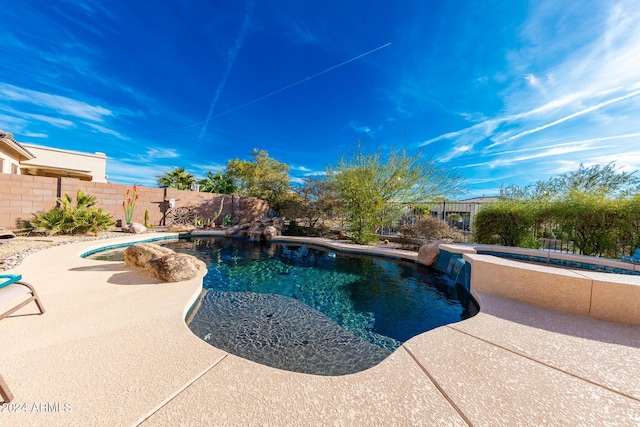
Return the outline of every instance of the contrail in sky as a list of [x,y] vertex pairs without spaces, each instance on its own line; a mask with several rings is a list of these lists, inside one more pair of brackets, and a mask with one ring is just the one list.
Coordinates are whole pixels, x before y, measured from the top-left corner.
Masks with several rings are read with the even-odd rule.
[[199,137],[201,140],[207,132],[208,123],[213,119],[212,115],[216,104],[226,84],[226,82],[237,55],[241,47],[247,30],[251,15],[255,6],[255,0],[252,0],[247,3],[247,11],[241,27],[240,32],[233,46],[229,50],[227,54],[228,59],[226,68],[224,72],[221,80],[218,85],[214,96],[211,103],[209,111],[207,115],[207,119],[203,122],[203,126],[200,132]]
[[365,52],[343,62],[326,69],[296,82],[288,85],[245,103],[220,113],[214,116],[212,114],[213,107],[205,122],[205,129],[208,122],[216,118],[220,117],[229,113],[253,104],[279,93],[296,86],[334,70],[347,64],[387,47],[393,43],[389,42],[369,51]]

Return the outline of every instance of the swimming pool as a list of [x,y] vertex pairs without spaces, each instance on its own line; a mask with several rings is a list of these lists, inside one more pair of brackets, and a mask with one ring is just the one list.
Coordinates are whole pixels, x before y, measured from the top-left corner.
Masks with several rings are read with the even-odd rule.
[[239,239],[190,237],[161,243],[175,251],[195,255],[206,263],[209,271],[202,284],[207,291],[189,325],[194,334],[216,347],[236,355],[265,365],[292,371],[321,375],[342,375],[356,372],[375,366],[411,337],[443,325],[466,319],[477,313],[477,305],[466,289],[445,274],[411,263],[375,257],[348,255],[314,246],[272,243],[260,244]]

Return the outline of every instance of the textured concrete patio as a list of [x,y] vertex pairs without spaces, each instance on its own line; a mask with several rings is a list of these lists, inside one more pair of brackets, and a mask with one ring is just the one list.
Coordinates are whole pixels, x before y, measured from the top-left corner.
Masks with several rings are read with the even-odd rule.
[[[216,349],[194,336],[183,322],[186,312],[201,291],[201,279],[177,283],[159,283],[140,270],[117,263],[79,258],[80,252],[116,242],[110,240],[78,243],[51,248],[29,256],[13,271],[35,286],[47,310],[44,315],[31,315],[37,310],[30,305],[0,323],[0,371],[16,398],[1,409],[0,426],[79,426],[274,425],[478,425],[498,426],[513,425],[640,425],[640,328],[563,313],[477,291],[481,312],[473,318],[413,337],[382,363],[366,371],[347,376],[327,377],[299,374],[266,367]],[[155,236],[117,238],[118,243]]]

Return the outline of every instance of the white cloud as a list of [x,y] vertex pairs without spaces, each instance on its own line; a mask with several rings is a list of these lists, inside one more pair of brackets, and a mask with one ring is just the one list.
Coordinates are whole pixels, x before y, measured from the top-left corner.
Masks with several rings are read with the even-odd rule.
[[104,117],[114,115],[110,110],[100,106],[90,105],[84,102],[58,95],[41,92],[23,88],[4,83],[0,83],[0,95],[5,102],[8,101],[26,103],[46,108],[64,115],[81,118],[93,121],[102,122]]
[[26,137],[35,138],[47,138],[50,136],[47,134],[43,133],[25,132],[22,134]]
[[[515,143],[520,147],[550,146],[549,141],[574,138],[585,134],[601,140],[623,133],[633,134],[640,130],[640,74],[640,10],[634,1],[621,1],[614,4],[593,2],[583,7],[566,7],[551,0],[536,3],[530,10],[532,14],[523,27],[524,45],[508,55],[512,86],[501,93],[505,108],[499,114],[462,129],[446,133],[424,141],[421,146],[442,140],[451,140],[453,145],[443,160],[451,160],[479,148],[488,156],[497,147],[511,148]],[[559,156],[576,151],[555,149]],[[523,74],[527,84],[522,84]]]
[[103,126],[91,123],[85,122],[85,124],[96,131],[100,133],[109,135],[114,136],[119,139],[126,140],[131,139],[127,137],[114,130],[107,128]]
[[147,147],[147,150],[144,156],[145,158],[150,160],[179,158],[181,156],[176,149],[172,148],[163,148]]
[[351,129],[357,133],[363,133],[368,134],[373,130],[368,126],[363,125],[357,121],[350,121],[347,126]]

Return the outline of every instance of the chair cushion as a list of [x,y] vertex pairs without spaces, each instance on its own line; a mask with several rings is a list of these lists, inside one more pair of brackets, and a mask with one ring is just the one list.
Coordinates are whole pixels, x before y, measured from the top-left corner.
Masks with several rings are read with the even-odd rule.
[[0,276],[0,289],[12,284],[22,279],[22,275],[18,274],[3,274],[1,275]]

